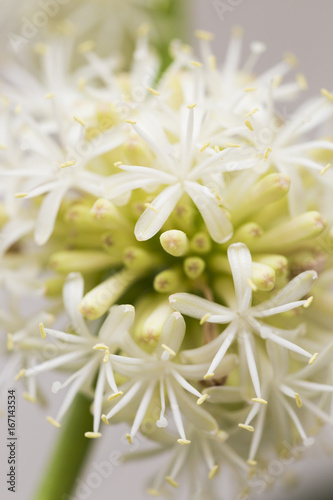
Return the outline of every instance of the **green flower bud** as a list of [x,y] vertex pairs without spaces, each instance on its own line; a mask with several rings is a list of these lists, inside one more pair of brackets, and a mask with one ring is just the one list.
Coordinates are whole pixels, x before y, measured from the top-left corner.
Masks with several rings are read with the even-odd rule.
[[287,276],[288,266],[288,262],[287,258],[282,255],[268,254],[256,254],[253,259],[258,263],[264,264],[273,268],[277,277],[283,276]]
[[249,222],[239,227],[235,232],[232,238],[228,242],[227,244],[224,244],[224,247],[228,247],[232,243],[242,242],[248,245],[253,241],[257,240],[263,235],[263,231],[261,227],[257,223],[253,222]]
[[132,246],[125,249],[123,258],[125,266],[129,269],[136,271],[142,271],[146,270],[151,269],[158,266],[162,264],[162,259],[157,255],[147,251],[142,248]]
[[120,265],[122,263],[122,259],[118,256],[113,256],[101,251],[77,250],[71,251],[64,251],[53,254],[50,260],[50,267],[54,270],[61,274],[67,274],[71,272],[83,272],[81,273],[99,271],[103,269]]
[[44,292],[45,296],[49,297],[53,297],[61,295],[63,286],[65,282],[65,278],[61,277],[54,277],[47,279],[44,284]]
[[172,293],[177,292],[181,289],[182,281],[183,281],[181,272],[177,269],[168,269],[159,273],[155,276],[153,284],[155,291],[162,293]]
[[275,286],[275,272],[273,268],[267,265],[259,263],[253,262],[252,267],[252,273],[251,280],[254,285],[254,291],[258,290],[263,291],[271,291]]
[[134,330],[133,334],[135,339],[144,349],[149,351],[153,347],[155,347],[159,339],[164,322],[173,311],[168,302],[163,295],[162,303],[159,296],[154,295],[150,295],[144,298],[136,307],[136,320],[134,326]]
[[192,279],[196,279],[202,274],[204,270],[206,265],[204,260],[202,258],[198,257],[189,257],[185,259],[183,266],[184,271],[188,278]]
[[205,254],[210,252],[212,244],[212,242],[208,234],[203,232],[202,232],[195,234],[190,243],[190,249],[194,252],[200,254]]
[[179,257],[186,254],[189,247],[189,243],[186,235],[183,231],[175,230],[170,230],[164,232],[160,237],[160,242],[163,249],[169,254],[175,257]]

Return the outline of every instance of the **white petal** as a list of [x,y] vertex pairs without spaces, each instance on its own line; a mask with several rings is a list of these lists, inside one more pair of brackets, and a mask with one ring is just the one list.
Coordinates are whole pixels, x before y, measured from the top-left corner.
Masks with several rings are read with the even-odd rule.
[[45,197],[40,207],[37,219],[35,231],[35,240],[38,245],[42,245],[46,243],[53,232],[54,226],[60,205],[64,195],[68,188],[66,184],[66,186],[62,186],[48,193]]
[[177,353],[182,343],[185,333],[185,328],[186,328],[184,319],[179,312],[174,312],[167,318],[163,326],[161,334],[159,340],[158,345],[155,351],[157,356],[161,356],[164,351],[161,344],[164,344],[170,348],[176,353]]
[[70,318],[72,325],[77,333],[85,337],[92,337],[82,315],[79,312],[78,308],[83,296],[84,290],[84,282],[82,277],[80,273],[70,273],[66,279],[63,289],[63,300],[66,311]]
[[228,257],[233,277],[234,284],[239,312],[244,312],[250,307],[252,299],[252,290],[247,281],[251,278],[252,270],[252,260],[250,252],[245,244],[239,243],[229,245],[228,252]]
[[[177,293],[179,294],[174,294],[169,297],[169,301],[172,308],[185,315],[194,318],[201,319],[207,316],[206,322],[223,324],[228,323],[236,317],[235,313],[228,308],[197,296],[193,294],[185,293]],[[217,322],[214,318],[218,318]]]
[[100,340],[107,344],[105,345],[114,344],[118,346],[118,347],[122,345],[122,338],[128,331],[132,324],[134,320],[135,314],[134,307],[130,305],[117,305],[112,307],[107,317],[100,328],[98,336]]

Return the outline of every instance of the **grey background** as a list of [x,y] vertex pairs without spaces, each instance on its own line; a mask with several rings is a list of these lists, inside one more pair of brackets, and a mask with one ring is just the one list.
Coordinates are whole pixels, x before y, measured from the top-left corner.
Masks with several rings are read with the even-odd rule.
[[[333,18],[333,0],[242,0],[223,0],[214,3],[227,5],[228,9],[222,21],[215,8],[213,0],[188,0],[188,11],[189,21],[192,27],[206,29],[215,33],[214,45],[219,61],[222,59],[232,26],[241,25],[244,29],[244,47],[252,40],[260,40],[268,44],[268,48],[257,69],[268,67],[281,59],[282,54],[286,51],[291,51],[297,55],[300,61],[300,71],[305,72],[309,85],[308,96],[318,93],[322,87],[333,89],[333,66],[332,62],[333,38],[332,24]],[[50,395],[50,409],[42,409],[18,397],[18,493],[0,498],[15,498],[21,500],[29,500],[35,487],[38,482],[57,436],[57,430],[45,421],[45,416],[49,414],[54,415],[59,404],[59,397]],[[319,500],[321,492],[327,491],[327,498],[333,498],[333,459],[331,454],[333,449],[333,433],[326,432],[321,439],[322,447],[314,448],[304,462],[294,464],[297,472],[299,470],[301,479],[297,487],[290,491],[285,488],[283,480],[278,480],[274,488],[268,488],[258,499],[284,499],[295,500],[315,497]],[[158,469],[159,463],[154,459],[140,464],[131,464],[115,467],[109,478],[104,480],[99,487],[92,489],[81,500],[131,499],[142,500],[149,497],[141,493],[144,489],[144,477]],[[112,448],[121,451],[127,448],[122,443],[128,427],[120,425],[107,429],[106,436],[97,443],[90,461],[80,475],[82,480],[95,471],[94,464],[106,460]],[[0,471],[6,471],[6,454],[4,448],[5,420],[2,418],[0,434]],[[7,493],[4,484],[4,472],[0,479],[0,491]],[[51,380],[47,378],[43,383],[46,390],[50,390]],[[185,499],[180,493],[173,498]],[[23,388],[17,384],[19,394]],[[10,0],[1,0],[0,5],[5,3]],[[228,495],[220,497],[232,500]]]

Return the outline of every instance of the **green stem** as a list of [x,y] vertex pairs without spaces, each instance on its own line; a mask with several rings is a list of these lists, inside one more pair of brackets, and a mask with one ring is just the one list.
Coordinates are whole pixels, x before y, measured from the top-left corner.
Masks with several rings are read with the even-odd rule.
[[64,425],[62,429],[52,457],[37,492],[32,500],[71,500],[69,495],[75,487],[75,481],[82,467],[90,447],[92,440],[85,438],[84,433],[92,428],[92,416],[89,409],[91,402],[84,395],[79,394],[75,399],[72,405]]

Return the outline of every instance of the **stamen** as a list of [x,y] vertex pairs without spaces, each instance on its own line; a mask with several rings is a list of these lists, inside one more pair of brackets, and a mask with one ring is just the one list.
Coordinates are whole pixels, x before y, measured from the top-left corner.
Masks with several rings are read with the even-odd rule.
[[135,125],[136,123],[136,121],[128,119],[124,121],[130,124]]
[[146,490],[147,494],[154,496],[160,496],[160,492],[158,490],[152,489],[151,488]]
[[117,391],[119,392],[116,392],[108,397],[108,401],[112,401],[117,398],[121,396],[122,394],[123,396],[123,392],[121,391]]
[[250,432],[254,432],[254,428],[253,426],[240,423],[239,422],[238,427],[239,427],[246,430]]
[[296,79],[299,86],[302,90],[306,90],[308,88],[308,84],[305,76],[304,75],[304,74],[299,73],[296,75]]
[[29,193],[25,193],[23,192],[21,193],[15,193],[15,197],[18,198],[23,198],[29,195],[27,194]]
[[209,148],[210,143],[209,141],[205,143],[204,144],[200,150],[200,152],[203,152],[208,146]]
[[8,351],[12,351],[14,347],[13,335],[10,333],[8,333],[7,336],[7,347]]
[[245,124],[250,131],[253,131],[253,127],[250,121],[248,119],[247,121],[246,119]]
[[33,396],[27,392],[23,392],[22,396],[28,401],[32,403],[36,403],[37,401],[37,399]]
[[247,461],[248,465],[252,466],[256,466],[257,465],[257,461],[255,460],[248,459]]
[[77,47],[77,52],[81,54],[83,54],[92,50],[95,46],[95,41],[93,40],[87,40],[87,41],[80,43]]
[[319,354],[320,353],[314,353],[312,357],[310,359],[308,363],[310,365],[312,365],[317,358]]
[[282,82],[283,78],[281,75],[278,75],[274,78],[273,83],[273,88],[277,88]]
[[60,165],[61,168],[65,168],[69,167],[74,166],[76,162],[74,161],[76,160],[72,160],[65,162]]
[[176,354],[177,353],[165,344],[162,344],[162,346],[160,346],[172,356],[175,356]]
[[220,153],[220,149],[218,145],[216,145],[215,144],[214,149],[216,153]]
[[109,350],[109,347],[104,344],[100,343],[96,344],[93,347],[94,350]]
[[61,428],[61,424],[53,418],[51,416],[47,416],[46,419],[48,422],[57,428]]
[[230,147],[231,148],[241,148],[242,146],[238,144],[228,143],[226,143],[226,148]]
[[302,407],[302,401],[299,394],[297,393],[295,393],[295,398],[297,407],[300,408]]
[[246,87],[245,89],[244,87],[244,92],[252,92],[257,90],[257,87]]
[[219,468],[219,466],[218,465],[214,465],[214,466],[209,472],[208,477],[211,481],[214,478]]
[[107,419],[105,414],[102,414],[101,416],[101,420],[107,425],[109,425],[109,423],[108,419]]
[[14,380],[16,381],[25,376],[26,372],[26,370],[25,369],[21,369],[17,374]]
[[39,326],[40,332],[42,339],[45,339],[46,337],[46,333],[43,323],[40,323]]
[[195,37],[196,37],[202,40],[207,41],[212,41],[214,38],[214,34],[208,31],[205,30],[201,30],[199,29],[195,31]]
[[45,99],[51,99],[53,98],[55,94],[53,92],[45,94]]
[[114,164],[115,167],[120,167],[118,166],[122,165],[122,162],[120,161],[116,162]]
[[249,117],[256,113],[258,110],[259,112],[259,108],[257,107],[254,108],[245,116]]
[[186,439],[178,439],[177,441],[178,443],[183,445],[187,445],[191,443],[191,441]]
[[127,438],[128,443],[132,445],[133,444],[132,437],[131,435],[127,433],[126,436],[126,440]]
[[328,90],[323,88],[322,90],[321,88],[321,94],[328,99],[333,102],[333,94],[328,91]]
[[305,308],[307,308],[312,304],[313,300],[314,297],[312,296],[308,298],[305,302],[303,306]]
[[205,380],[210,379],[214,377],[214,372],[209,372],[205,374],[203,378]]
[[99,438],[103,435],[99,432],[85,432],[85,437],[95,439]]
[[152,204],[147,202],[147,203],[144,204],[145,207],[149,209],[155,211],[153,212],[159,213],[159,212]]
[[320,171],[320,175],[324,175],[331,166],[330,162],[329,164],[328,164]]
[[84,127],[86,127],[86,124],[85,123],[81,118],[77,116],[73,116],[74,120],[78,123]]
[[194,103],[189,105],[186,107],[189,109],[194,109],[197,105],[197,103]]
[[211,70],[215,71],[217,67],[216,60],[216,59],[215,55],[210,55],[208,59],[208,63]]
[[265,153],[264,157],[264,161],[267,161],[268,158],[272,151],[273,150],[269,147],[268,147]]
[[287,52],[286,54],[285,52],[284,58],[285,62],[291,67],[295,67],[298,66],[299,62],[297,58],[293,53],[289,52]]
[[109,349],[107,349],[106,351],[105,349],[105,354],[103,360],[104,363],[107,363],[109,359],[110,353]]
[[255,402],[262,404],[267,405],[267,401],[261,398],[252,398],[252,401]]
[[211,315],[212,314],[208,313],[207,314],[203,316],[200,320],[200,325],[203,325],[210,317]]
[[198,399],[197,401],[197,405],[199,405],[203,404],[206,399],[207,399],[208,395],[209,394],[205,394],[203,395],[199,398]]
[[175,488],[176,488],[180,485],[178,483],[169,476],[166,476],[165,478],[168,483]]
[[147,87],[147,89],[151,94],[155,96],[159,96],[160,94],[160,92],[150,87]]
[[201,67],[204,65],[200,62],[196,61],[191,61],[190,64],[196,67]]

